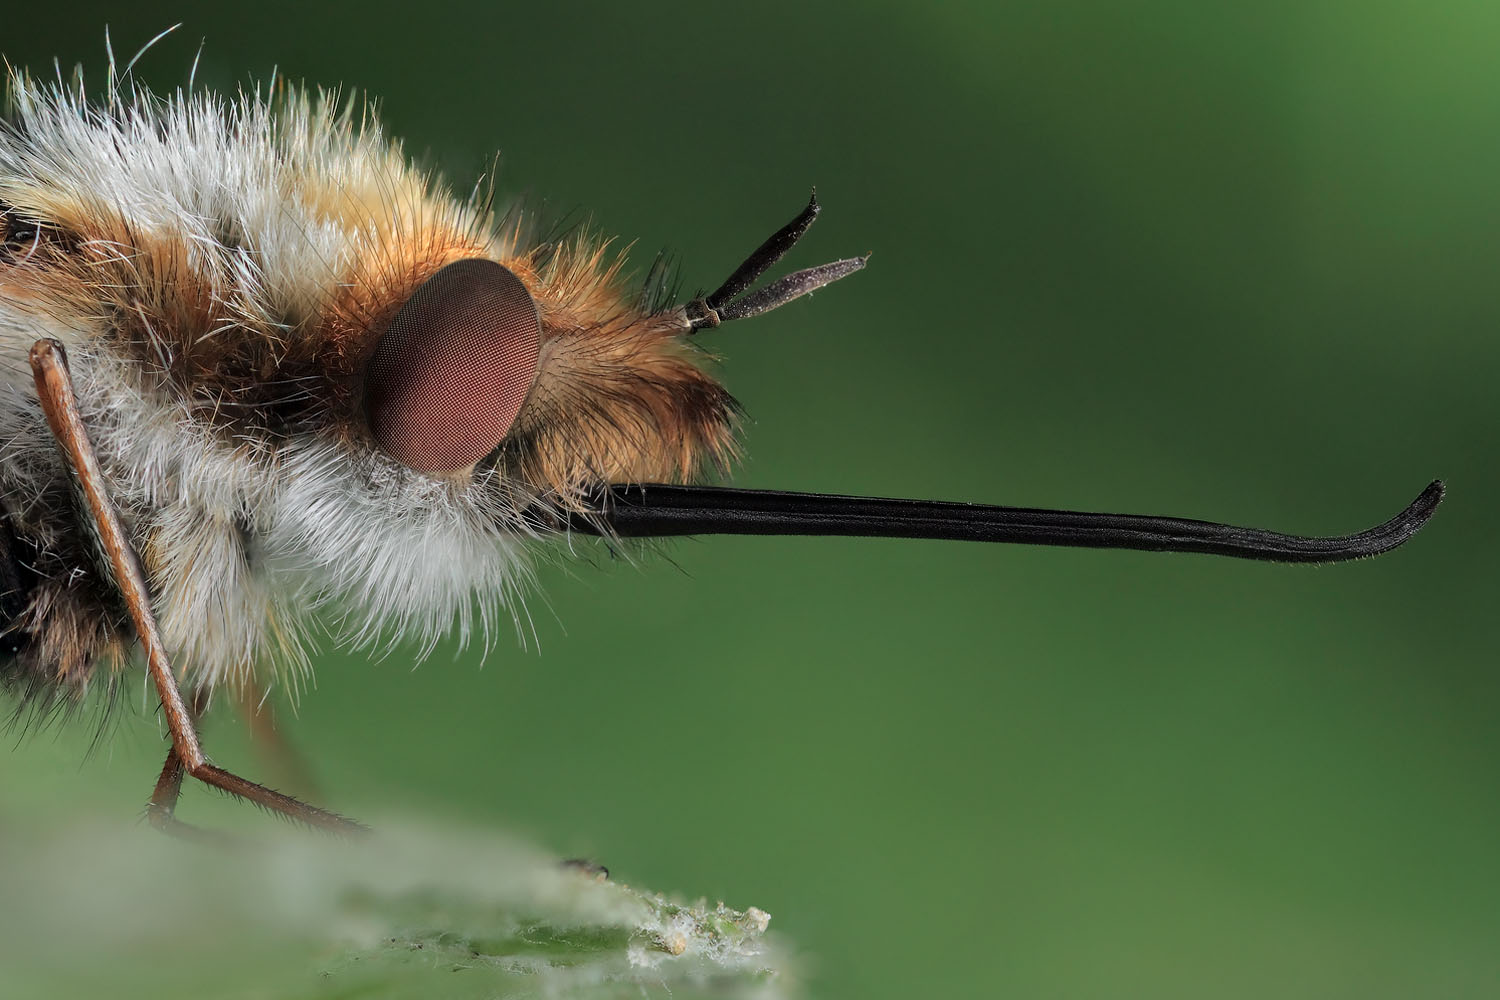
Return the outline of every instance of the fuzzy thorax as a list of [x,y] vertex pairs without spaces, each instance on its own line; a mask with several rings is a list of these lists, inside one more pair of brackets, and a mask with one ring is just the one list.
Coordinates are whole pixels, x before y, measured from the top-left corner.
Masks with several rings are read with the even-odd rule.
[[[619,258],[590,236],[548,242],[516,211],[496,219],[484,194],[463,202],[413,166],[360,105],[296,93],[277,99],[115,92],[91,103],[79,87],[45,86],[14,76],[0,146],[0,501],[27,576],[24,608],[10,626],[24,641],[8,679],[26,689],[83,688],[99,666],[122,663],[130,642],[117,596],[90,549],[89,533],[39,409],[25,358],[34,340],[55,336],[68,349],[88,430],[152,587],[154,607],[180,672],[199,685],[234,680],[271,667],[304,668],[309,613],[324,606],[341,642],[368,645],[399,635],[427,647],[456,625],[460,636],[487,629],[498,615],[517,616],[533,536],[522,513],[541,502],[573,507],[600,483],[685,480],[731,456],[734,401],[700,366],[680,310],[659,309],[622,290]],[[474,257],[498,261],[521,278],[537,305],[543,335],[535,382],[504,442],[473,469],[436,478],[405,468],[375,447],[360,409],[362,373],[382,333],[416,288],[447,263]]]

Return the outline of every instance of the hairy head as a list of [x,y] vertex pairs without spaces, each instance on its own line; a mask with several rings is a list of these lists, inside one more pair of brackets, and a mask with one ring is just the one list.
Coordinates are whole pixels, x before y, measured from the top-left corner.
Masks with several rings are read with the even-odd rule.
[[[75,624],[109,605],[108,585],[82,586],[99,568],[77,541],[65,477],[40,424],[22,360],[31,341],[54,336],[68,347],[96,448],[149,574],[169,641],[201,677],[242,676],[266,658],[300,663],[305,610],[336,601],[338,628],[356,640],[404,632],[430,644],[457,619],[462,633],[512,601],[526,571],[520,543],[535,536],[532,514],[539,506],[575,511],[604,484],[689,480],[733,456],[735,401],[706,371],[683,312],[628,288],[623,258],[586,231],[551,239],[520,209],[497,214],[483,185],[463,199],[409,160],[365,101],[275,87],[276,95],[154,94],[117,88],[91,100],[81,85],[45,84],[14,75],[0,144],[0,431],[10,442],[0,459],[7,509],[38,571],[23,620],[40,660],[88,664],[110,644]],[[420,381],[421,350],[376,365],[405,308],[464,261],[487,262],[535,311],[528,327],[482,327],[457,353],[520,356],[525,377],[491,388],[482,380]],[[408,389],[400,417],[420,423],[442,462],[418,460],[372,423],[371,393]],[[455,320],[426,317],[416,335],[442,338]]]

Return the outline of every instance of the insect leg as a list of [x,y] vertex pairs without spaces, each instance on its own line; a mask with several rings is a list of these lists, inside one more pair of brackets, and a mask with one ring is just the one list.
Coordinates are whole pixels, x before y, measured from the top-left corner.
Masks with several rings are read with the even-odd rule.
[[154,826],[167,832],[185,832],[186,825],[175,818],[175,808],[180,795],[185,769],[182,759],[173,745],[168,751],[164,765],[147,806],[147,816]]
[[[147,817],[153,825],[164,832],[187,839],[199,840],[216,839],[198,828],[176,819],[175,810],[186,768],[174,744],[168,751],[164,765],[147,807]],[[201,717],[206,701],[206,695],[201,690],[194,695],[191,707],[194,723]]]
[[240,716],[246,723],[252,742],[260,752],[261,759],[271,767],[274,773],[301,794],[306,794],[317,788],[318,784],[304,757],[287,739],[277,725],[275,714],[267,700],[266,691],[250,677],[238,683],[234,692],[235,706]]
[[309,825],[344,833],[363,830],[359,824],[246,780],[207,762],[199,741],[192,712],[182,698],[150,605],[149,595],[138,560],[108,494],[106,483],[79,413],[64,350],[59,342],[48,338],[34,343],[29,355],[43,411],[70,467],[77,476],[96,530],[146,656],[148,670],[156,688],[172,739],[172,749],[151,802],[170,810],[179,792],[183,771],[208,784],[274,812]]

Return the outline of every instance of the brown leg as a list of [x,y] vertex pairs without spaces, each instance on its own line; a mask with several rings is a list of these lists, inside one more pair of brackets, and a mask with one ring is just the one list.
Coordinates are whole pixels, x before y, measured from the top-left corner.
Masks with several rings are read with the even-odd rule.
[[303,756],[288,741],[277,726],[275,714],[267,699],[265,689],[248,677],[235,691],[236,708],[246,723],[251,739],[263,759],[280,779],[288,783],[300,794],[309,794],[318,787]]
[[[185,769],[182,759],[173,745],[168,751],[164,765],[147,807],[147,817],[153,825],[165,832],[191,839],[198,839],[205,835],[199,829],[176,819],[175,808],[180,795]],[[199,691],[193,698],[191,709],[194,725],[201,716],[207,698]]]
[[160,776],[154,789],[146,811],[147,819],[159,830],[184,839],[205,842],[219,842],[223,838],[176,819],[175,807],[179,797],[185,770],[182,760],[174,747],[169,750]]
[[32,346],[30,357],[41,405],[55,436],[82,489],[98,535],[146,655],[148,670],[158,693],[173,743],[150,806],[154,819],[162,814],[174,823],[172,813],[184,773],[293,820],[337,832],[350,833],[364,830],[360,824],[248,781],[208,763],[200,745],[191,711],[183,700],[161,640],[140,566],[108,495],[105,481],[79,413],[62,344],[47,338]]

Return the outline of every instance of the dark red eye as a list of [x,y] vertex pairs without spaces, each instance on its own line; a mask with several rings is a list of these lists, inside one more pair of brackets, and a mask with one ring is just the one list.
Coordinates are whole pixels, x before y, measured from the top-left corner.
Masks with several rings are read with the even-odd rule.
[[384,452],[413,469],[429,473],[458,471],[474,466],[501,442],[522,406],[536,375],[541,338],[537,307],[525,286],[513,272],[488,259],[467,259],[448,264],[421,285],[400,310],[379,343],[365,375],[365,411],[372,434]]

